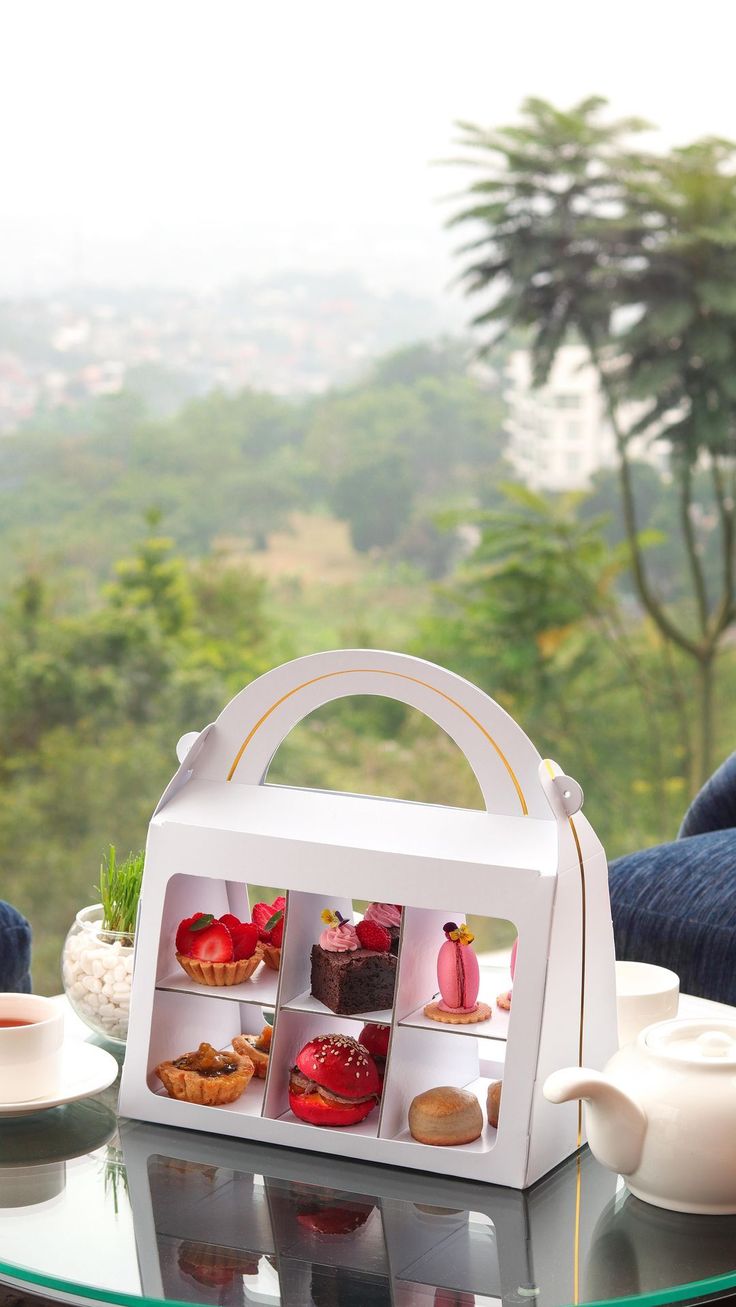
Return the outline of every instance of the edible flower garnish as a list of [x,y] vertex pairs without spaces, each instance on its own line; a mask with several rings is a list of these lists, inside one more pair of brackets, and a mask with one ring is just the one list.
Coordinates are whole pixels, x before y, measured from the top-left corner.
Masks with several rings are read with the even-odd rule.
[[343,917],[339,911],[333,911],[326,907],[321,913],[321,920],[326,926],[334,928],[347,923],[349,919]]
[[458,926],[455,922],[447,922],[443,928],[445,933],[449,939],[462,945],[470,945],[474,940],[475,936],[468,928],[466,923],[462,923]]

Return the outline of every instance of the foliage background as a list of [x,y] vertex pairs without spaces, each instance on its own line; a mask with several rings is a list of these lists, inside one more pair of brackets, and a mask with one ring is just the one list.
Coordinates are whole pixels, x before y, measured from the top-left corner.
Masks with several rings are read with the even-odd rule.
[[[460,343],[401,351],[380,361],[360,384],[299,403],[253,393],[211,395],[155,421],[134,391],[97,402],[81,413],[42,416],[0,447],[0,770],[0,890],[29,916],[35,931],[34,984],[43,993],[59,990],[58,961],[63,937],[77,909],[92,900],[101,856],[112,841],[121,856],[143,844],[150,814],[175,765],[174,746],[180,733],[206,724],[243,684],[278,661],[322,648],[350,645],[396,648],[442,662],[486,687],[517,717],[538,746],[579,778],[587,793],[586,810],[612,855],[673,836],[688,798],[687,731],[692,706],[676,702],[683,671],[635,605],[622,556],[611,474],[601,474],[590,495],[547,500],[505,483],[501,353],[480,370]],[[389,700],[353,700],[332,705],[296,728],[276,757],[270,779],[470,806],[478,804],[477,784],[454,745],[438,730]],[[673,509],[669,489],[637,469],[647,521],[659,529],[649,555],[677,602],[684,564],[666,534]],[[717,753],[728,751],[733,733],[733,658],[729,647],[720,658]]]

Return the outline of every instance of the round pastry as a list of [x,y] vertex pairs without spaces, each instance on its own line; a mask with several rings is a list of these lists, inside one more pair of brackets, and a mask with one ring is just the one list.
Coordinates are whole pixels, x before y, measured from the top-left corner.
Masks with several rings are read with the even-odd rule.
[[197,983],[213,987],[230,986],[244,982],[252,976],[262,959],[257,926],[251,923],[244,923],[229,913],[216,921],[212,914],[198,913],[180,922],[176,935],[176,960],[189,977]]
[[424,1092],[413,1099],[409,1109],[409,1129],[412,1137],[421,1143],[439,1146],[451,1146],[469,1143],[480,1137],[483,1129],[483,1117],[480,1105],[475,1095],[465,1090],[447,1086],[440,1086]]
[[502,1087],[502,1080],[492,1081],[489,1086],[487,1094],[487,1113],[489,1125],[496,1129],[498,1126]]
[[329,1034],[316,1037],[302,1048],[290,1073],[289,1086],[289,1103],[294,1115],[311,1124],[322,1126],[349,1126],[365,1119],[377,1104],[380,1094],[380,1081],[375,1062],[354,1038],[345,1035]]
[[268,1068],[273,1029],[267,1023],[259,1035],[239,1035],[234,1037],[232,1041],[232,1047],[238,1053],[248,1057],[252,1061],[257,1078],[265,1079]]
[[155,1068],[155,1072],[170,1096],[181,1101],[212,1106],[220,1106],[234,1102],[241,1096],[254,1074],[253,1062],[248,1058],[231,1051],[217,1051],[209,1044],[203,1041],[197,1051],[185,1054],[174,1060],[161,1063]]

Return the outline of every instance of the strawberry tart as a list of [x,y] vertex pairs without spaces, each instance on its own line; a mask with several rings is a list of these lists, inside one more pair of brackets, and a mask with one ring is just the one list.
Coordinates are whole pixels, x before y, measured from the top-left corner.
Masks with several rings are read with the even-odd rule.
[[176,960],[188,976],[197,983],[214,987],[235,985],[251,978],[262,959],[259,943],[259,932],[256,924],[241,921],[232,914],[226,914],[216,920],[211,913],[196,912],[193,916],[181,921],[176,934]]
[[286,900],[284,896],[278,896],[271,904],[257,903],[252,910],[252,921],[257,927],[261,955],[266,966],[275,971],[279,970],[285,919]]

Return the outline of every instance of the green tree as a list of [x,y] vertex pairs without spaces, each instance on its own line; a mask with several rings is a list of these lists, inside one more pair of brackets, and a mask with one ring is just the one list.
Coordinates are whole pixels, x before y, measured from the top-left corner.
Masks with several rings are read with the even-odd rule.
[[[565,112],[537,98],[525,101],[520,124],[489,132],[465,123],[463,141],[480,173],[454,223],[473,226],[473,238],[461,248],[467,293],[491,295],[491,304],[473,320],[488,335],[524,328],[530,341],[535,383],[544,382],[561,345],[570,338],[583,341],[597,373],[616,440],[623,512],[632,571],[639,600],[662,638],[694,662],[698,687],[697,732],[690,766],[693,787],[711,771],[714,663],[725,634],[735,617],[733,468],[736,425],[736,388],[729,365],[736,340],[736,298],[732,291],[736,270],[736,149],[730,143],[707,141],[663,157],[632,150],[629,138],[645,125],[639,120],[605,121],[603,100],[593,96]],[[653,585],[641,543],[631,456],[634,435],[669,439],[680,507],[680,533],[689,568],[691,603],[672,606]],[[711,468],[719,515],[721,573],[716,594],[710,595],[703,570],[694,499],[694,469],[703,457]],[[632,419],[632,399],[647,406]]]
[[[108,600],[114,609],[153,614],[163,633],[168,636],[177,636],[192,619],[192,598],[189,580],[184,562],[173,553],[174,540],[151,534],[140,542],[133,557],[121,560],[115,567],[115,580],[107,589]],[[160,512],[155,508],[147,513],[148,528],[155,529],[160,520]]]
[[[497,697],[541,745],[592,777],[607,769],[609,798],[623,809],[630,805],[632,784],[645,785],[653,803],[642,829],[666,837],[672,817],[673,770],[681,764],[682,746],[677,718],[665,710],[660,661],[647,646],[647,629],[632,631],[621,608],[617,583],[628,561],[625,543],[613,548],[605,537],[606,519],[584,516],[585,499],[580,493],[547,498],[514,483],[503,484],[501,507],[476,513],[477,545],[454,576],[452,586],[438,587],[435,610],[422,626],[422,652],[462,672]],[[606,829],[613,833],[616,824],[605,817]]]
[[315,405],[306,438],[306,452],[319,472],[330,508],[349,522],[353,541],[358,550],[380,549],[389,555],[418,563],[426,573],[438,574],[445,570],[452,555],[451,541],[441,539],[433,523],[439,509],[452,501],[477,503],[479,476],[498,465],[501,455],[503,411],[499,393],[469,373],[466,347],[446,343],[436,346],[414,346],[380,361],[366,381],[330,396]]

